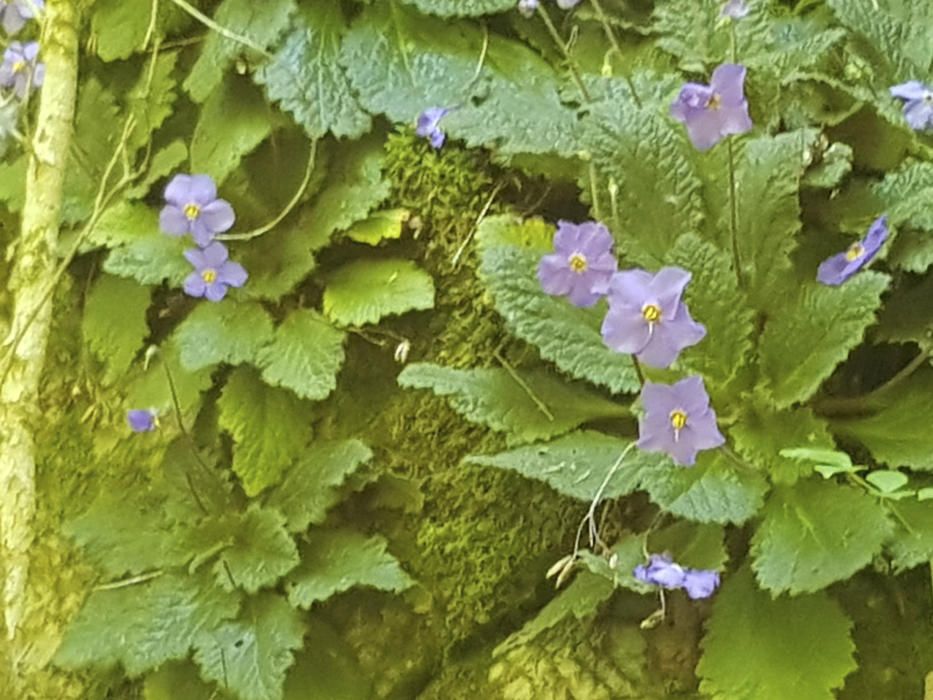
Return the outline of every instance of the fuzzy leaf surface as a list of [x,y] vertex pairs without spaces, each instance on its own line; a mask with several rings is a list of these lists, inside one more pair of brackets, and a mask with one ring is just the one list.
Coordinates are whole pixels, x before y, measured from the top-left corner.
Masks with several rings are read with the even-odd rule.
[[430,275],[409,260],[399,258],[355,260],[339,268],[329,276],[323,299],[324,313],[336,323],[346,326],[357,326],[376,323],[386,316],[403,314],[409,311],[431,309],[434,305],[434,282]]

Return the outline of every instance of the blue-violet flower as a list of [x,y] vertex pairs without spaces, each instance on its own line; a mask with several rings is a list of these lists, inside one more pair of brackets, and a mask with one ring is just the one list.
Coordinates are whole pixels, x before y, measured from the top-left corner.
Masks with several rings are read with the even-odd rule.
[[718,428],[716,417],[702,379],[697,376],[690,376],[672,385],[657,384],[646,381],[641,393],[641,400],[644,410],[644,415],[639,422],[639,439],[636,445],[641,449],[653,452],[663,452],[671,456],[679,465],[692,466],[699,451],[719,447],[726,441]]
[[41,11],[44,7],[44,0],[0,0],[0,24],[8,35],[12,36],[19,32],[25,25],[29,19],[35,17],[35,13],[34,8]]
[[39,46],[37,42],[29,42],[25,44],[14,41],[5,50],[2,64],[0,64],[0,88],[12,88],[18,99],[23,99],[26,95],[27,89],[37,90],[43,84],[45,75],[45,63],[38,62]]
[[158,423],[156,414],[152,410],[142,409],[135,409],[127,411],[126,419],[132,431],[137,433],[154,431]]
[[744,19],[749,13],[749,8],[744,0],[728,0],[722,8],[721,11],[720,16],[726,18],[730,18],[734,20]]
[[908,82],[891,87],[890,92],[892,96],[904,102],[903,110],[904,116],[909,126],[915,130],[933,130],[933,88],[919,81],[908,81]]
[[229,261],[227,248],[216,241],[202,249],[192,249],[185,251],[184,256],[196,269],[184,281],[184,291],[189,295],[195,297],[205,297],[209,300],[215,302],[222,300],[226,294],[228,287],[242,287],[248,279],[247,273],[239,263]]
[[421,137],[427,138],[432,147],[439,150],[443,145],[447,136],[441,129],[439,125],[440,121],[450,110],[446,108],[439,107],[427,108],[418,116],[416,128],[416,134]]
[[519,0],[517,7],[518,11],[525,17],[532,17],[539,5],[539,0]]
[[666,554],[651,554],[648,565],[639,565],[634,568],[633,575],[639,581],[669,590],[684,589],[690,599],[698,599],[710,597],[719,584],[720,580],[719,573],[713,570],[702,570],[685,568],[676,563]]
[[714,70],[709,86],[696,83],[688,83],[682,89],[677,99],[671,106],[671,115],[677,120],[685,124],[691,141],[698,150],[704,151],[709,149],[727,135],[745,133],[753,127],[748,111],[748,104],[744,94],[744,79],[747,71],[744,66],[732,64],[722,64]]
[[201,174],[195,175],[178,174],[170,181],[165,191],[165,199],[167,203],[160,213],[160,225],[162,230],[170,235],[179,236],[190,233],[197,244],[202,248],[208,246],[215,235],[229,230],[235,222],[235,213],[229,202],[218,198],[216,185],[210,176]]
[[544,256],[540,261],[537,274],[543,290],[548,294],[568,297],[571,303],[580,307],[592,306],[607,293],[611,279],[617,268],[617,261],[612,252],[613,238],[605,226],[597,222],[585,222],[579,225],[560,220],[554,238],[555,253]]
[[639,360],[652,367],[665,368],[671,365],[683,349],[699,342],[706,334],[706,328],[693,320],[681,296],[691,277],[690,273],[678,267],[666,267],[654,275],[642,270],[629,270],[613,275],[609,287],[609,310],[602,324],[602,336],[607,346],[619,352],[634,354]]
[[865,237],[861,240],[852,244],[846,251],[832,256],[820,264],[817,274],[817,280],[825,285],[838,286],[845,282],[873,258],[879,251],[888,236],[887,217],[883,214],[872,223]]

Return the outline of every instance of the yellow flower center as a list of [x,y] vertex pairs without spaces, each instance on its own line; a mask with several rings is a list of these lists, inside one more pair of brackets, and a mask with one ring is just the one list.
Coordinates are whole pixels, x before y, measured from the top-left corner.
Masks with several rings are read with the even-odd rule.
[[718,110],[721,106],[721,96],[717,93],[713,93],[709,99],[706,105],[707,109],[714,110]]
[[17,60],[12,65],[12,73],[16,74],[24,71],[26,67],[26,62],[22,60]]
[[673,428],[678,431],[683,429],[687,423],[687,414],[678,408],[670,413],[670,420]]
[[642,308],[642,313],[645,320],[650,323],[656,323],[660,321],[661,317],[661,310],[657,305],[651,304],[647,304]]
[[576,273],[581,274],[587,270],[588,264],[586,257],[582,253],[576,252],[568,257],[568,263],[571,270]]
[[184,208],[184,213],[187,218],[192,221],[198,217],[200,212],[200,208],[197,204],[189,203]]
[[852,262],[857,260],[863,256],[865,252],[864,246],[861,243],[857,242],[851,245],[846,252],[845,257],[847,261]]
[[217,278],[217,271],[211,268],[207,268],[201,271],[201,276],[203,281],[208,284],[211,284],[215,282]]

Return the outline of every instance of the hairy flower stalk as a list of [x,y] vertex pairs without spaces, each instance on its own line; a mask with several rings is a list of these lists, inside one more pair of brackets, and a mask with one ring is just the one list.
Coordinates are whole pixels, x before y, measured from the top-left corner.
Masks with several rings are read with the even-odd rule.
[[0,549],[4,567],[3,614],[9,645],[8,669],[14,679],[23,677],[16,666],[22,663],[28,650],[20,634],[26,608],[26,596],[36,503],[34,427],[40,416],[36,404],[49,334],[52,308],[44,293],[55,270],[55,250],[59,227],[66,163],[72,135],[77,77],[76,10],[71,0],[48,0],[41,43],[46,72],[27,171],[26,193],[20,237],[15,244],[12,272],[7,284],[13,303],[11,322],[0,360],[3,371],[0,387]]

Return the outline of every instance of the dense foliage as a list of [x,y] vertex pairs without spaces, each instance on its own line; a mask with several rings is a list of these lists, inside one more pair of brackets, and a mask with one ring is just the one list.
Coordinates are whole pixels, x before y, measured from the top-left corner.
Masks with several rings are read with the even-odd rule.
[[[15,471],[0,429],[7,641],[0,680],[22,697],[280,700],[398,698],[700,698],[742,700],[919,697],[933,658],[933,434],[926,425],[933,387],[933,6],[926,0],[197,0],[0,0],[6,54],[0,73],[0,228],[7,293],[0,297],[0,399],[33,436],[34,473]],[[40,347],[38,391],[20,391],[19,346]],[[58,59],[61,32],[76,32],[76,101]],[[48,161],[47,133],[74,128],[69,149]],[[36,211],[60,208],[51,239],[31,224]],[[62,171],[60,193],[42,192],[43,162]],[[55,106],[70,118],[64,127],[49,120]],[[45,254],[45,274],[25,271]]]

